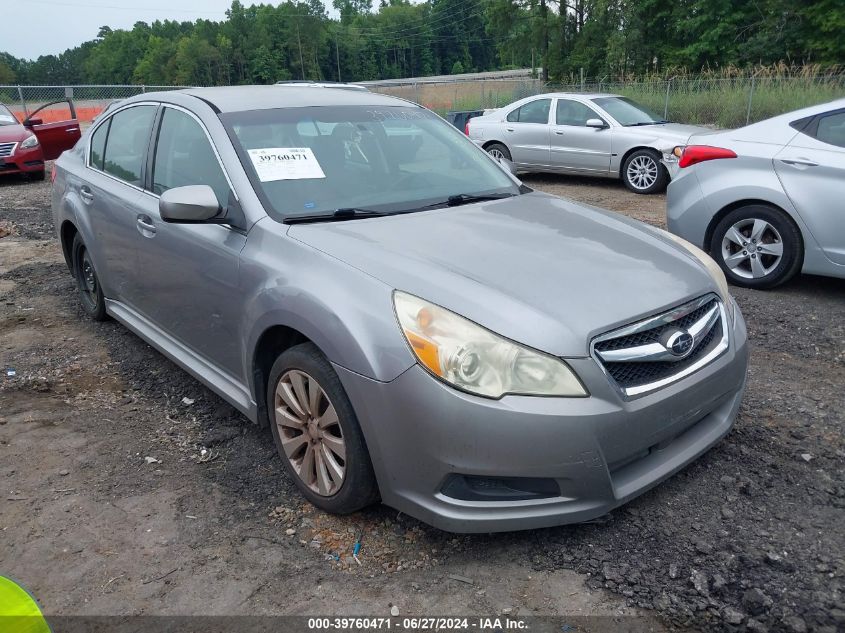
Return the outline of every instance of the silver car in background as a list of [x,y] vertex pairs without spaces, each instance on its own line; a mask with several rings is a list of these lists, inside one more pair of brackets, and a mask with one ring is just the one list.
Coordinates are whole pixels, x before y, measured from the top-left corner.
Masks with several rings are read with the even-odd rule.
[[667,222],[669,230],[709,252],[733,284],[755,288],[771,288],[787,281],[799,272],[845,278],[845,99],[778,116],[740,129],[692,137],[685,148],[676,148],[677,172],[667,190]]
[[149,93],[128,99],[95,122],[75,148],[57,160],[52,194],[55,225],[85,313],[96,320],[112,316],[214,390],[253,421],[268,426],[288,474],[308,500],[328,512],[353,512],[377,500],[442,528],[464,532],[521,529],[585,520],[601,515],[658,484],[706,451],[732,428],[744,392],[748,351],[745,323],[718,266],[698,249],[662,230],[610,213],[530,190],[439,116],[408,101],[362,91],[290,86],[241,86]]
[[520,172],[542,172],[589,175],[622,179],[626,186],[635,193],[646,194],[663,192],[669,180],[669,174],[661,161],[662,153],[686,142],[692,134],[706,132],[705,128],[668,122],[645,107],[625,97],[609,94],[550,93],[526,98],[482,116],[471,118],[467,124],[466,133],[472,140],[496,158],[504,158],[514,163]]

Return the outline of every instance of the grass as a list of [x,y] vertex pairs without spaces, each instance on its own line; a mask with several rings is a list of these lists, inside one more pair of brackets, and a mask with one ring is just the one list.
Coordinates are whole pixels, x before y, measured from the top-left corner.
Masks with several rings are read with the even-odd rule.
[[[625,95],[649,107],[662,117],[665,112],[672,121],[724,128],[735,128],[783,113],[845,97],[845,71],[840,68],[822,69],[812,66],[797,68],[774,66],[745,71],[730,68],[694,76],[680,72],[671,77],[648,77],[623,81],[591,81],[583,84],[583,92],[610,92]],[[395,86],[384,91],[421,103],[442,115],[451,110],[476,110],[503,106],[530,95],[553,91],[582,92],[582,84],[546,85],[537,80],[509,81],[488,80],[454,83]]]

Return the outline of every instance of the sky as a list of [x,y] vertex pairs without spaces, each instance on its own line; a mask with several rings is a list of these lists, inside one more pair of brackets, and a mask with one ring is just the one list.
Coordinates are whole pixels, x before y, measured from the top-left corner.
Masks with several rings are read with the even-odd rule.
[[[19,58],[34,59],[41,55],[56,54],[95,38],[101,26],[107,25],[113,28],[131,28],[136,21],[150,22],[167,19],[182,21],[194,21],[198,19],[224,20],[226,10],[231,6],[231,0],[79,0],[0,0],[0,22],[3,26],[0,41],[0,50]],[[323,0],[330,15],[335,14],[330,0]],[[245,6],[261,3],[241,0]],[[271,0],[264,0],[264,4],[278,4]]]

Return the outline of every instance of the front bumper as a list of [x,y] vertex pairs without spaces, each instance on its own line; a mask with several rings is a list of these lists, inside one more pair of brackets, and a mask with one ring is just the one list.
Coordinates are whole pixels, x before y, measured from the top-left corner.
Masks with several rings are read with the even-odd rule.
[[[604,514],[654,486],[705,452],[731,429],[744,391],[748,355],[744,320],[737,307],[729,349],[709,365],[670,386],[633,400],[623,401],[592,358],[567,359],[591,391],[589,398],[565,398],[512,396],[491,400],[459,392],[433,378],[416,365],[389,383],[378,382],[335,366],[360,420],[384,503],[435,526],[452,532],[486,532],[537,528],[588,520]],[[521,477],[556,480],[561,494],[550,498],[509,501],[465,501],[443,494],[443,487],[455,474],[491,478]]]
[[18,147],[17,151],[11,156],[0,158],[0,175],[6,174],[42,172],[45,168],[41,146],[22,150]]

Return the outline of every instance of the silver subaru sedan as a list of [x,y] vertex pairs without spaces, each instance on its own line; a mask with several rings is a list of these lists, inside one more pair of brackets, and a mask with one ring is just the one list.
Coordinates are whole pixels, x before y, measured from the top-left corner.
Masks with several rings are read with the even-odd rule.
[[589,175],[621,179],[631,191],[641,194],[659,193],[665,190],[670,176],[661,161],[662,153],[686,142],[692,134],[706,132],[706,128],[669,122],[646,107],[628,98],[610,94],[551,93],[526,98],[482,116],[469,119],[465,131],[472,140],[495,157],[501,157],[513,162],[519,171]]
[[115,318],[238,408],[251,421],[269,427],[286,470],[306,498],[327,512],[350,513],[378,500],[446,530],[466,532],[522,529],[580,521],[601,515],[654,486],[706,451],[729,431],[737,414],[746,380],[747,348],[744,321],[716,264],[693,245],[628,218],[533,191],[438,116],[407,101],[367,92],[297,86],[200,88],[142,95],[122,102],[91,126],[79,144],[55,163],[54,222],[84,310],[93,319]]

